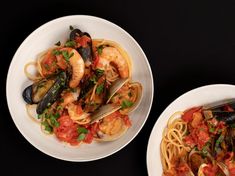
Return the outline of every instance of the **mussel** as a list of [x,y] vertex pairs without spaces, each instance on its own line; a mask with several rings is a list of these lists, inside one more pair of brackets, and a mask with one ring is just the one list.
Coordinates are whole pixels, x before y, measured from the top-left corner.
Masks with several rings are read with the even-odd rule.
[[50,78],[48,79],[43,79],[31,85],[24,89],[23,94],[22,92],[23,99],[24,99],[26,103],[31,104],[37,104],[43,97],[46,93],[51,87],[54,84],[55,80],[54,78]]
[[82,57],[85,62],[87,61],[92,62],[93,58],[92,47],[92,41],[91,37],[87,32],[83,32],[79,29],[76,28],[72,30],[70,34],[70,40],[73,41],[74,41],[79,44],[76,47],[77,50]]
[[233,110],[235,107],[235,99],[228,99],[230,100],[225,100],[217,102],[203,106],[203,108],[202,110],[204,115],[206,119],[216,118],[219,121],[223,121],[227,124],[230,124],[235,123],[235,111]]
[[36,110],[37,114],[42,114],[44,110],[56,101],[59,97],[61,93],[64,89],[66,87],[67,79],[67,74],[64,72],[60,72],[60,73],[52,78],[46,79],[44,79],[29,86],[24,90],[22,95],[26,103],[31,104],[37,104],[37,106]]

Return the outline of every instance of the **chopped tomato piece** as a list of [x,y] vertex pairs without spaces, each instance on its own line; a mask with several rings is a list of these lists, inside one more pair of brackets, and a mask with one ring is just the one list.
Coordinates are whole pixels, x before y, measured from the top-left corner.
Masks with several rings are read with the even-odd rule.
[[218,166],[216,165],[209,164],[203,168],[203,172],[205,176],[216,176],[218,171]]
[[193,113],[194,113],[201,110],[201,107],[196,107],[192,108],[188,110],[185,111],[182,117],[182,118],[185,122],[189,122],[192,121],[193,117]]
[[128,116],[129,115],[125,115],[123,118],[124,121],[126,126],[128,127],[132,127],[130,126],[132,125],[130,120]]
[[81,37],[77,37],[76,36],[75,41],[81,45],[82,47],[86,47],[88,42],[92,41],[91,40],[88,36],[84,35]]
[[68,116],[62,116],[58,118],[58,122],[60,123],[60,126],[54,128],[54,132],[57,138],[62,141],[70,143],[71,145],[75,145],[79,144],[79,141],[77,140],[78,136],[77,127],[78,129],[78,124],[73,122],[73,120]]

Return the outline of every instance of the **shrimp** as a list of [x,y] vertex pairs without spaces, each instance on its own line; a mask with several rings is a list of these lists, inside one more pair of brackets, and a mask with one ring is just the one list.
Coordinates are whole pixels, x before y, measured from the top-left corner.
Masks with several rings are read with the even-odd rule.
[[71,52],[70,53],[70,54],[73,53],[72,57],[69,60],[69,64],[71,65],[72,69],[72,77],[70,81],[69,82],[69,86],[72,88],[74,88],[78,86],[84,74],[85,70],[85,64],[82,58],[78,52],[74,49],[73,48]]
[[76,101],[77,97],[77,95],[73,93],[69,92],[65,93],[62,97],[63,100],[60,104],[60,106],[65,107],[69,104],[75,101]]
[[129,75],[129,69],[128,64],[126,60],[116,48],[112,47],[107,47],[103,48],[102,52],[99,58],[98,65],[97,63],[97,68],[102,69],[104,70],[106,66],[107,66],[111,63],[115,64],[115,65],[117,68],[122,79],[123,78],[127,78]]

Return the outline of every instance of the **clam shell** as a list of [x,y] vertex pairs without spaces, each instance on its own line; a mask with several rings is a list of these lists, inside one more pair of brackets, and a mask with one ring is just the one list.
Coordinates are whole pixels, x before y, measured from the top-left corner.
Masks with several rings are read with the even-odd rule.
[[91,114],[90,118],[91,118],[90,124],[91,124],[98,121],[107,116],[120,109],[121,107],[122,106],[111,104],[107,104],[103,106],[102,106],[96,111],[92,114]]
[[125,134],[128,129],[128,127],[126,126],[124,121],[122,119],[122,126],[120,130],[116,133],[112,135],[110,135],[103,133],[100,131],[98,131],[98,135],[99,137],[94,139],[97,141],[102,141],[102,142],[104,141],[109,142],[107,141],[112,141],[116,140]]
[[106,103],[108,104],[109,103],[111,99],[115,94],[125,83],[129,81],[129,78],[123,78],[116,80],[111,86],[109,90],[109,95],[108,99]]
[[136,97],[137,95],[135,102],[131,107],[121,110],[120,109],[120,113],[125,114],[127,114],[133,111],[137,108],[140,103],[142,96],[142,85],[138,82],[134,82],[129,85],[131,86],[136,86],[137,88],[138,93],[137,93]]

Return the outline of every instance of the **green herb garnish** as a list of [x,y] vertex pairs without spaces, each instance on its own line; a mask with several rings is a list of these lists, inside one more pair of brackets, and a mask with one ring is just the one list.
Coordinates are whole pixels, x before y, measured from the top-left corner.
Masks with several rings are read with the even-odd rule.
[[99,55],[103,54],[102,53],[102,51],[104,47],[105,46],[101,45],[97,47],[98,56]]
[[94,74],[94,76],[90,78],[90,82],[93,84],[96,84],[97,82],[97,78]]
[[128,100],[123,100],[121,104],[121,108],[124,109],[132,106],[134,103]]
[[84,140],[86,136],[86,134],[82,133],[78,136],[77,140],[80,141]]
[[88,132],[88,130],[86,128],[82,127],[78,127],[77,131],[80,135],[82,133],[87,134]]
[[68,51],[62,51],[62,54],[64,58],[68,63],[69,61],[69,59],[75,54],[73,53],[69,54]]
[[98,94],[98,95],[102,93],[104,89],[104,83],[103,83],[99,85],[98,85],[96,89],[96,94]]
[[99,77],[103,75],[104,74],[104,70],[98,69],[96,69],[95,72],[95,74]]
[[58,50],[54,49],[52,52],[52,54],[56,56],[57,55],[63,54],[62,53],[62,52]]
[[53,129],[49,124],[47,121],[42,121],[44,122],[40,122],[42,123],[40,124],[44,126],[44,130],[48,132],[48,133],[52,133]]
[[76,42],[74,41],[69,40],[69,42],[68,40],[65,44],[66,47],[75,47],[76,46]]

